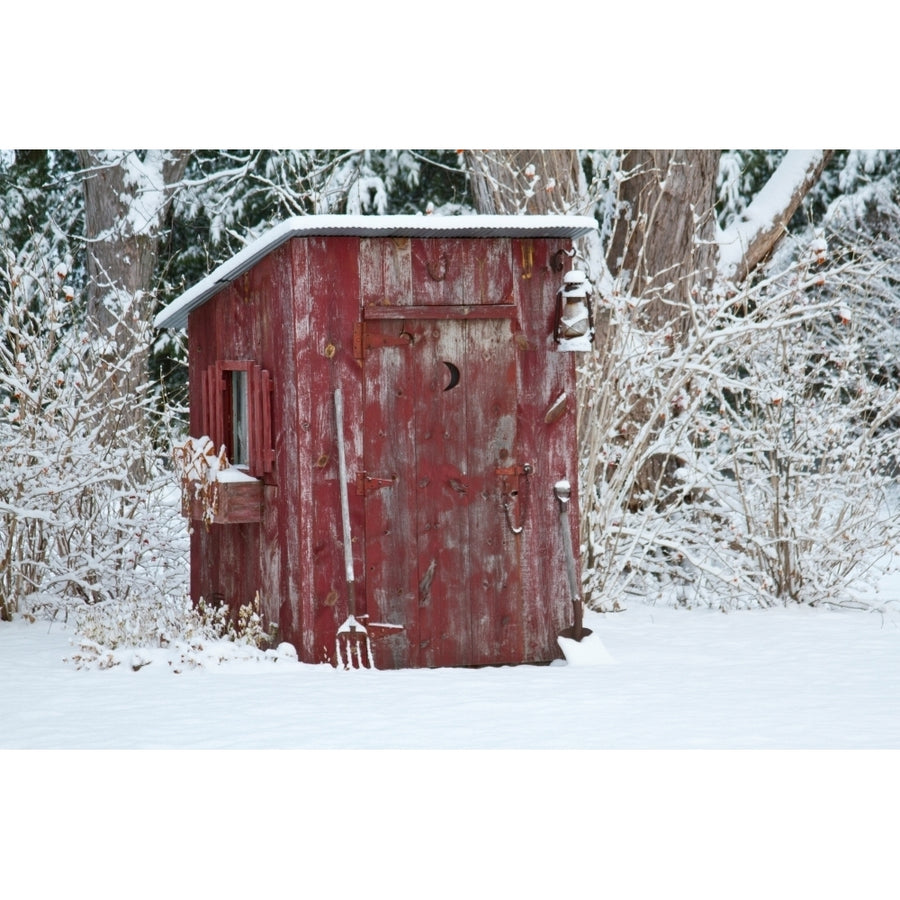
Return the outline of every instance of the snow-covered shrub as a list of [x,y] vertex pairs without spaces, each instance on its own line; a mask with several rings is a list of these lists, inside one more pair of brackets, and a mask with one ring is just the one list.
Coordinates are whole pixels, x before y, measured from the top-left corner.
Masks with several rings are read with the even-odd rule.
[[75,637],[73,643],[75,650],[69,659],[79,668],[109,668],[124,664],[138,669],[158,657],[164,659],[178,671],[186,667],[220,663],[229,659],[258,657],[278,659],[290,658],[288,645],[277,644],[277,629],[273,623],[265,630],[260,614],[259,594],[232,614],[227,606],[209,604],[202,598],[194,605],[187,596],[177,597],[153,594],[136,598],[127,603],[110,600],[98,604],[82,605],[74,610]]
[[641,325],[641,300],[608,295],[598,311],[598,345],[581,372],[582,509],[586,600],[597,609],[612,609],[628,594],[688,605],[709,604],[726,608],[794,601],[811,604],[841,601],[851,583],[865,581],[874,560],[892,548],[898,536],[898,517],[885,509],[894,436],[886,426],[900,411],[897,385],[875,379],[865,363],[877,341],[898,339],[897,321],[885,317],[885,306],[869,302],[868,288],[874,269],[870,259],[824,264],[825,243],[816,240],[805,257],[784,272],[734,295],[696,300],[687,312],[691,325],[682,341],[665,327],[652,331]]
[[[60,611],[75,603],[96,603],[113,598],[120,602],[156,593],[178,597],[185,592],[187,539],[177,492],[147,422],[152,414],[148,390],[125,396],[114,387],[118,377],[129,369],[131,352],[138,352],[140,342],[101,366],[95,364],[97,349],[86,336],[76,311],[75,292],[68,287],[66,266],[49,267],[39,252],[24,260],[0,250],[0,455],[0,610],[7,616],[24,606]],[[128,413],[145,406],[148,419]]]

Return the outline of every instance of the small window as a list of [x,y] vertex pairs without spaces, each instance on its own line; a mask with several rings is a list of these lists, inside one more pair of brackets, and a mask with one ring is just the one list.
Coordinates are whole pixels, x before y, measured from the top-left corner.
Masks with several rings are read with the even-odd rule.
[[202,407],[201,416],[203,429],[217,447],[224,445],[230,464],[246,469],[250,475],[257,477],[272,471],[274,462],[271,423],[271,398],[272,382],[268,372],[251,361],[222,361],[208,368],[202,377]]
[[249,467],[248,379],[246,370],[236,370],[226,373],[226,381],[231,380],[226,389],[230,394],[231,419],[230,426],[226,432],[226,444],[229,457],[233,465],[245,467]]

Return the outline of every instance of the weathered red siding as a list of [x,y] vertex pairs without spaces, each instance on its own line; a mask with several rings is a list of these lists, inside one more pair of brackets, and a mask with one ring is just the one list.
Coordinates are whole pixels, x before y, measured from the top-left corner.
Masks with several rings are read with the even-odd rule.
[[[553,336],[556,297],[563,275],[552,266],[567,239],[339,237],[293,237],[190,314],[191,429],[198,434],[204,424],[201,373],[221,360],[250,361],[271,374],[271,467],[264,475],[262,522],[239,524],[193,524],[191,589],[194,597],[217,597],[234,606],[260,596],[265,620],[279,623],[280,638],[294,643],[303,662],[334,661],[336,628],[348,614],[348,590],[344,570],[334,391],[342,389],[355,583],[352,588],[357,614],[368,617],[378,667],[490,664],[545,661],[560,656],[555,635],[569,624],[570,606],[553,484],[564,477],[577,487],[574,355],[556,352]],[[577,496],[570,521],[577,548]]]

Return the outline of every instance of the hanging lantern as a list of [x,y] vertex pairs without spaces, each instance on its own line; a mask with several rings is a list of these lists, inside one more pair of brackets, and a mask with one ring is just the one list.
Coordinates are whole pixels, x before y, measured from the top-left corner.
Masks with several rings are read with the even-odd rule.
[[593,325],[590,298],[590,286],[583,271],[573,269],[564,276],[564,283],[558,294],[558,303],[554,337],[559,346],[559,350],[575,351],[588,349],[593,339]]

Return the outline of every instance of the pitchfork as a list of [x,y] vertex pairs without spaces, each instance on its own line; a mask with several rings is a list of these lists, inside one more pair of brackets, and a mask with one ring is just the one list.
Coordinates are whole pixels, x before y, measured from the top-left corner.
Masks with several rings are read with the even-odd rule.
[[348,617],[338,628],[336,636],[336,650],[338,662],[344,669],[365,667],[375,668],[368,633],[355,617],[355,579],[352,548],[349,510],[348,483],[344,443],[343,412],[342,394],[339,388],[334,391],[334,400],[337,429],[337,437],[344,558],[348,597]]

